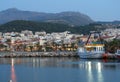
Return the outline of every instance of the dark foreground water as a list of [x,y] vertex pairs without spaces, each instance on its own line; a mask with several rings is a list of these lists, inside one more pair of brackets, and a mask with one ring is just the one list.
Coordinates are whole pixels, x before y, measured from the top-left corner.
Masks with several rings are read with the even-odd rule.
[[85,60],[77,58],[62,57],[60,58],[0,58],[0,82],[9,82],[9,80],[12,80],[12,82],[120,82],[120,64],[119,60]]

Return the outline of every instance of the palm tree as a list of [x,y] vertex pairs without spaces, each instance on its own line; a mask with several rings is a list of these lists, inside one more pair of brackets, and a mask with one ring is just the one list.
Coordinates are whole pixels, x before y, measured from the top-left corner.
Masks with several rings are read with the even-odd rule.
[[11,39],[7,39],[6,42],[8,44],[9,50],[11,46]]
[[31,53],[33,49],[33,46],[32,45],[29,46],[30,48]]

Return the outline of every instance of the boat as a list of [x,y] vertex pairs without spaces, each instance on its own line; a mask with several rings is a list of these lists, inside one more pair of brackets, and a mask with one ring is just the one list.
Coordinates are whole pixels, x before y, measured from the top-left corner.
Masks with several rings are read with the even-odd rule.
[[[104,58],[102,57],[107,54],[105,54],[105,49],[104,48],[105,46],[101,38],[100,33],[101,32],[92,31],[92,33],[91,31],[87,40],[84,44],[79,46],[77,52],[80,58],[87,58],[85,59],[90,58],[98,58],[96,59],[100,58]],[[97,38],[96,36],[97,33]],[[90,40],[91,39],[93,40]]]
[[117,49],[117,52],[115,53],[116,57],[120,59],[120,49]]

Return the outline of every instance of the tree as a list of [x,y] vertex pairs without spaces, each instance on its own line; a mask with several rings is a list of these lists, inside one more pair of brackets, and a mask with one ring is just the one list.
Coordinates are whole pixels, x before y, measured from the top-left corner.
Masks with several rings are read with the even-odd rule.
[[105,42],[105,47],[106,51],[113,53],[115,53],[118,48],[119,50],[120,46],[120,39],[118,40],[119,39],[114,39],[114,40],[109,42]]

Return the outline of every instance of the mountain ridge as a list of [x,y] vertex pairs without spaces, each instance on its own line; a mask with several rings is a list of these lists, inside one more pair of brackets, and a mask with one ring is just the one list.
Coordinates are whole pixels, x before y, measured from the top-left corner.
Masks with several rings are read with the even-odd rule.
[[16,8],[9,8],[11,9],[4,10],[0,12],[0,24],[6,23],[14,20],[27,20],[34,21],[47,22],[58,23],[62,23],[70,25],[77,25],[77,26],[81,25],[85,25],[87,24],[95,22],[88,16],[79,12],[67,11],[62,12],[58,13],[48,13],[42,12],[28,11],[20,10]]

